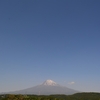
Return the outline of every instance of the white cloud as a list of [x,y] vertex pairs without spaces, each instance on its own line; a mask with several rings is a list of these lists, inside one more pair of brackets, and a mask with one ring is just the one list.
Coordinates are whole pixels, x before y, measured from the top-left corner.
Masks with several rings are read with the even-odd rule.
[[76,83],[74,82],[69,82],[68,84],[72,85]]

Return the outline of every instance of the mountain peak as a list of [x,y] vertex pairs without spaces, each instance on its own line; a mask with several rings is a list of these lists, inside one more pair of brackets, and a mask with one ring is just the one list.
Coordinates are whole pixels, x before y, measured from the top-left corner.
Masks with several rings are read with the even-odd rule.
[[57,83],[51,80],[47,80],[41,85],[53,86],[59,85]]

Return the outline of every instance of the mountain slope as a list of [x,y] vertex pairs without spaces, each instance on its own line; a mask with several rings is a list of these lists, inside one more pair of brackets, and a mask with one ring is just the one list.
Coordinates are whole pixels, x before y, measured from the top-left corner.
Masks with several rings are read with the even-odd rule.
[[61,86],[55,82],[51,80],[48,80],[46,81],[42,84],[41,85],[37,85],[37,86],[26,89],[13,92],[11,92],[9,93],[16,94],[30,94],[43,95],[57,94],[64,94],[68,95],[73,94],[78,92],[78,91],[65,87]]

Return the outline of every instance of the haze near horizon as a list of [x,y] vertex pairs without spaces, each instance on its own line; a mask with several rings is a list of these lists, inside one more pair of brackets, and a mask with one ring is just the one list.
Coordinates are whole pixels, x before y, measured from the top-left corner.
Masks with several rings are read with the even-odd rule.
[[100,92],[100,78],[99,80],[100,72],[100,45],[99,47],[100,41],[100,0],[1,0],[0,3],[0,92],[5,92],[19,90],[38,85],[39,84],[48,79],[53,80],[62,85],[73,89],[81,91],[96,92]]

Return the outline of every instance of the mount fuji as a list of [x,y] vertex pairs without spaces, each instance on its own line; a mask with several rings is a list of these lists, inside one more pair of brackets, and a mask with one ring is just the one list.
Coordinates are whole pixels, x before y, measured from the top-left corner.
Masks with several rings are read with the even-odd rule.
[[46,81],[41,84],[42,85],[37,85],[37,86],[25,89],[17,91],[11,92],[8,93],[10,94],[30,94],[43,95],[59,94],[71,95],[72,94],[80,92],[79,91],[72,89],[62,86],[51,80],[46,80]]
[[55,82],[51,80],[47,80],[41,85],[50,86],[57,86],[60,85]]

